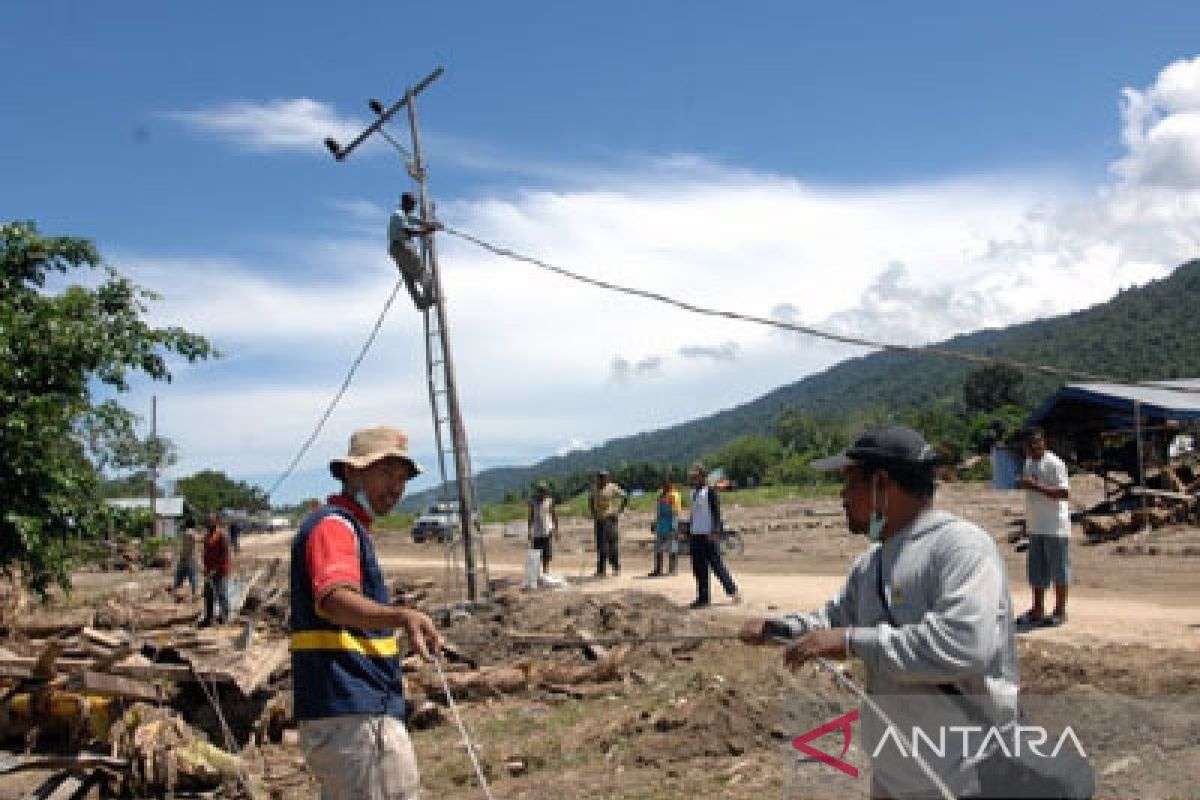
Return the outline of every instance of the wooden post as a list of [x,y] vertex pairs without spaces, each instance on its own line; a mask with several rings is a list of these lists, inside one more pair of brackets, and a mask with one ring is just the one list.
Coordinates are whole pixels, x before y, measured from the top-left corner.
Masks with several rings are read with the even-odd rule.
[[[466,435],[458,400],[455,374],[447,328],[444,294],[437,265],[435,242],[432,237],[425,237],[427,261],[435,294],[434,310],[437,316],[438,331],[441,339],[447,410],[450,421],[460,519],[460,530],[462,538],[468,602],[478,601],[473,539],[474,504]],[[405,93],[413,148],[413,171],[418,184],[421,217],[424,222],[432,219],[426,187],[425,171],[413,91]]]

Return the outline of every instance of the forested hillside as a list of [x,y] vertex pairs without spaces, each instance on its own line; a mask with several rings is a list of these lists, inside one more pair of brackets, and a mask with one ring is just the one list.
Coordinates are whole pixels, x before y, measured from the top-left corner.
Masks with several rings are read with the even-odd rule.
[[[946,404],[961,398],[964,376],[977,367],[965,362],[920,354],[876,353],[844,361],[825,371],[780,388],[750,402],[676,426],[614,439],[599,447],[550,458],[529,467],[487,469],[476,477],[481,502],[495,502],[508,492],[524,488],[535,479],[636,462],[685,464],[706,454],[738,436],[769,433],[781,412],[791,409],[844,418],[858,414],[889,415]],[[1200,292],[1200,259],[1184,263],[1168,278],[1123,291],[1108,302],[1071,314],[953,337],[938,347],[1047,365],[1123,379],[1150,380],[1200,376],[1200,349],[1192,339]],[[1025,392],[1033,405],[1054,391],[1064,381],[1036,373],[1025,374]],[[410,499],[410,505],[423,504],[431,493],[423,493]]]

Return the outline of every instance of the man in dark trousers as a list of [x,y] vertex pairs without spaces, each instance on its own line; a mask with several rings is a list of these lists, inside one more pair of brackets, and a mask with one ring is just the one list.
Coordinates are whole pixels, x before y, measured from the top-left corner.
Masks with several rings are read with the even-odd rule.
[[695,464],[689,472],[689,481],[692,487],[689,532],[690,555],[697,588],[697,597],[689,606],[694,609],[710,606],[710,584],[709,573],[715,574],[732,603],[738,604],[742,601],[737,587],[722,559],[720,545],[723,523],[718,492],[715,487],[707,485],[707,468],[701,464]]
[[230,605],[228,594],[228,580],[232,570],[232,549],[228,534],[221,524],[219,514],[210,513],[206,517],[203,544],[204,596],[204,615],[200,623],[201,628],[215,623],[222,624],[229,620]]
[[418,244],[422,236],[427,236],[437,229],[437,225],[424,223],[416,213],[417,201],[410,192],[403,192],[399,206],[391,215],[388,228],[389,252],[401,274],[412,299],[418,310],[425,311],[435,303],[435,293],[432,276],[423,261]]
[[588,494],[589,510],[594,522],[595,545],[597,558],[596,577],[604,577],[606,573],[606,564],[611,564],[614,576],[620,575],[619,546],[619,515],[624,512],[628,503],[628,497],[624,489],[611,479],[608,470],[602,469],[596,473],[593,490]]

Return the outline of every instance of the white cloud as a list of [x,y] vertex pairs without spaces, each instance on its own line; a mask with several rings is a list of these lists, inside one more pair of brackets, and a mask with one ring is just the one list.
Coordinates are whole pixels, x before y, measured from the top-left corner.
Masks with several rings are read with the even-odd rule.
[[1174,62],[1161,72],[1152,86],[1145,90],[1127,88],[1123,94],[1124,140],[1129,153],[1114,165],[1114,171],[1128,183],[1148,187],[1190,191],[1200,190],[1200,57]]
[[201,131],[214,134],[249,149],[259,151],[279,150],[324,152],[323,140],[331,135],[344,146],[366,125],[357,119],[340,117],[329,104],[306,98],[264,101],[234,101],[210,108],[170,113],[168,117],[185,123]]
[[[903,343],[921,343],[1088,306],[1200,254],[1200,171],[1193,117],[1200,109],[1200,60],[1171,65],[1149,89],[1126,91],[1127,154],[1114,167],[1115,181],[1086,188],[1037,174],[978,175],[897,186],[822,187],[784,176],[723,167],[693,155],[656,159],[651,169],[580,168],[563,184],[471,200],[442,200],[442,219],[479,237],[597,278],[671,295],[688,302]],[[443,235],[439,244],[459,385],[475,465],[527,463],[576,443],[593,443],[682,421],[742,402],[863,350],[684,311],[579,284]],[[155,314],[210,335],[231,354],[226,364],[192,369],[174,386],[167,408],[179,407],[167,430],[191,465],[233,464],[250,474],[286,464],[332,394],[370,327],[396,275],[377,231],[343,241],[301,239],[274,264],[133,255],[115,262],[166,295]],[[418,454],[433,464],[420,319],[403,293],[347,398],[301,468],[317,471],[357,424],[389,420],[410,428]],[[382,208],[338,200],[350,222],[384,214]]]

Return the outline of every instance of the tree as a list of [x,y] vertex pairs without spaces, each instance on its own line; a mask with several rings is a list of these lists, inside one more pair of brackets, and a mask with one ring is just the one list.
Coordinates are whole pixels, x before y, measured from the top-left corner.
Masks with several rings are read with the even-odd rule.
[[814,415],[798,409],[786,409],[777,417],[773,427],[773,432],[775,436],[789,453],[812,453],[814,458],[839,452],[847,446],[846,421],[826,415]]
[[[81,238],[40,236],[33,222],[0,223],[0,454],[0,499],[0,570],[19,564],[33,589],[43,593],[52,581],[67,585],[66,537],[102,535],[106,518],[100,505],[95,464],[87,457],[94,452],[87,431],[131,431],[134,416],[114,401],[94,402],[93,391],[98,386],[117,392],[128,391],[128,378],[139,371],[154,380],[171,380],[165,357],[172,352],[191,362],[218,355],[206,339],[177,327],[154,328],[141,319],[154,295],[103,264],[94,244]],[[47,288],[48,279],[80,270],[102,270],[103,277],[90,287],[72,284],[56,292]],[[108,453],[106,464],[116,462],[117,453]]]
[[174,485],[176,493],[183,496],[187,505],[200,515],[227,509],[240,509],[250,511],[266,510],[270,508],[269,499],[264,490],[241,481],[234,481],[223,472],[212,470],[204,470],[191,476],[177,480]]
[[989,413],[1006,406],[1023,406],[1026,401],[1023,373],[1016,368],[1005,364],[991,364],[975,370],[966,375],[963,386],[963,401],[968,414]]
[[766,436],[749,435],[739,437],[731,441],[710,456],[708,465],[722,468],[731,481],[740,486],[761,484],[771,466],[783,458],[783,449],[776,439]]

